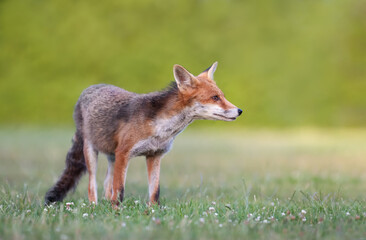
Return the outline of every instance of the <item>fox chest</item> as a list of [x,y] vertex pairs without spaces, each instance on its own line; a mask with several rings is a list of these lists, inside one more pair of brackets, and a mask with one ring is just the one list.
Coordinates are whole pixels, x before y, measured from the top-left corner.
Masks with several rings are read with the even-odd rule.
[[178,134],[191,122],[185,115],[177,115],[173,117],[168,119],[162,119],[155,122],[154,127],[154,134],[146,139],[141,140],[135,144],[131,151],[131,157],[138,156],[151,156],[163,154],[169,151],[171,148],[173,141]]
[[161,139],[160,137],[156,136],[152,136],[148,138],[140,141],[135,144],[131,151],[131,157],[142,156],[151,156],[160,155],[165,153],[169,151],[172,145],[174,139],[173,137],[168,139]]

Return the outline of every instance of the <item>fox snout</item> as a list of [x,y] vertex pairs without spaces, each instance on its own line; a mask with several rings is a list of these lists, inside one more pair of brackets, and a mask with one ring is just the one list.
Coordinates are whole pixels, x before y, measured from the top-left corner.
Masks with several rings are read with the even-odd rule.
[[241,110],[243,109],[237,108],[233,111],[236,111],[237,116],[234,118],[234,120],[241,115],[243,111]]
[[218,120],[229,121],[233,121],[243,113],[242,109],[236,107],[234,108],[223,111],[223,113],[222,114],[218,113],[214,113],[212,114],[218,117],[217,121]]
[[[223,105],[224,104],[222,117],[224,117],[224,119],[219,119],[217,120],[232,121],[234,120],[241,115],[243,111],[239,108],[237,107],[226,99],[224,97],[223,101]],[[215,114],[214,112],[214,115],[222,115],[220,114]],[[224,110],[225,109],[227,110]]]
[[221,106],[213,104],[209,104],[205,105],[200,105],[199,110],[199,119],[216,120],[229,121],[233,121],[242,114],[242,110],[238,108],[233,105],[233,107],[228,109],[222,108]]

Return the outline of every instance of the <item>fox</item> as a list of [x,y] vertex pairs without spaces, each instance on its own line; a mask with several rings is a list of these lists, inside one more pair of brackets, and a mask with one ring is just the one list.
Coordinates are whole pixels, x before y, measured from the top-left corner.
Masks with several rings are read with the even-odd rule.
[[144,156],[146,160],[148,179],[149,204],[159,204],[160,186],[160,172],[161,158],[171,149],[174,138],[180,133],[191,123],[195,120],[214,120],[233,121],[242,114],[242,110],[228,101],[213,79],[218,63],[216,62],[196,77],[183,67],[175,64],[173,68],[174,79],[168,87],[160,91],[143,94],[133,93],[113,85],[103,84],[93,85],[85,89],[81,94],[75,106],[73,116],[76,127],[75,133],[72,139],[72,145],[66,156],[65,168],[56,183],[48,191],[45,196],[45,204],[48,205],[55,202],[62,202],[70,190],[75,188],[82,175],[87,171],[89,176],[88,189],[88,198],[90,203],[98,204],[96,175],[98,156],[99,152],[107,155],[108,167],[104,183],[104,197],[111,202],[113,207],[117,207],[124,200],[125,184],[128,166],[131,159],[138,156]]

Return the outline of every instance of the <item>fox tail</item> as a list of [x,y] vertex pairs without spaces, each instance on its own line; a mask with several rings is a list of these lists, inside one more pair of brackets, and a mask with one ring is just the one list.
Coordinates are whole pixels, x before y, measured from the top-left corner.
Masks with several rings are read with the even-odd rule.
[[66,158],[66,166],[62,174],[54,186],[49,189],[45,196],[45,204],[47,205],[54,202],[61,202],[70,190],[75,188],[78,182],[81,177],[85,172],[87,170],[84,156],[83,151],[83,140],[82,136],[80,132],[76,131],[75,135],[72,142],[72,146],[68,152]]

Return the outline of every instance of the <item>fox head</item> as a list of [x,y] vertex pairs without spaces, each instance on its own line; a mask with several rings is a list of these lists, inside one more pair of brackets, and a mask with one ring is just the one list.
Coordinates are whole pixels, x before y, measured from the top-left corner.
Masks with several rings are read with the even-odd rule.
[[193,75],[183,67],[179,65],[174,65],[173,72],[181,96],[184,102],[189,103],[193,109],[195,119],[219,120],[228,121],[234,121],[243,111],[231,103],[226,99],[223,92],[219,89],[214,80],[213,75],[217,67],[217,61],[212,66],[197,76]]

